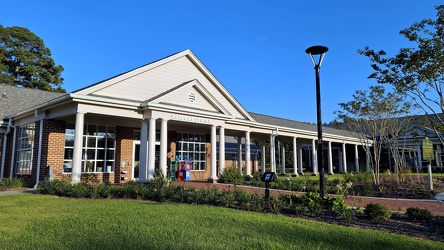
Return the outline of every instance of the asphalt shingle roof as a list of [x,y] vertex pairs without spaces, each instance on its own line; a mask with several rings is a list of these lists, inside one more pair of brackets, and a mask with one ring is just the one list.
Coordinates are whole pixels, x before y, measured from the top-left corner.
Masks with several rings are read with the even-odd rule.
[[[290,128],[303,130],[317,132],[317,125],[313,124],[286,119],[270,116],[251,112],[249,113],[257,122],[261,123],[277,126]],[[357,137],[350,131],[337,129],[326,126],[322,126],[323,133],[343,136],[350,137]]]
[[38,105],[67,94],[62,93],[58,93],[46,91],[19,87],[6,84],[0,83],[0,118],[3,119],[10,115],[18,113],[27,109],[32,108]]

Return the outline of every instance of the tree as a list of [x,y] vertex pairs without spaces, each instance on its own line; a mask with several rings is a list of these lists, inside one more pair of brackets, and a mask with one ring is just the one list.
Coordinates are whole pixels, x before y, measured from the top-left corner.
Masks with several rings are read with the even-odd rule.
[[368,47],[357,52],[368,57],[372,63],[371,65],[374,71],[369,77],[376,79],[378,83],[392,85],[398,93],[406,94],[414,100],[424,112],[428,118],[429,123],[443,144],[444,143],[438,133],[444,131],[444,122],[443,118],[440,114],[444,113],[444,97],[443,93],[444,81],[444,5],[434,7],[437,11],[436,20],[425,19],[412,25],[408,28],[401,30],[400,34],[406,38],[415,45],[414,48],[401,48],[395,56],[391,57],[387,57],[384,49],[376,52]]
[[402,167],[402,154],[399,154],[399,138],[409,129],[412,118],[409,114],[412,108],[412,104],[408,101],[404,101],[404,97],[395,92],[387,92],[383,86],[371,86],[369,91],[356,90],[352,101],[339,104],[342,110],[336,111],[337,116],[335,123],[340,126],[353,132],[361,139],[361,143],[367,153],[367,157],[370,161],[371,172],[374,185],[379,185],[380,181],[379,177],[380,169],[382,148],[387,147],[395,160],[394,172],[397,174]]
[[60,65],[56,65],[51,56],[50,48],[45,47],[43,40],[27,29],[22,27],[4,27],[0,24],[0,83],[4,83],[27,88],[39,89],[48,91],[61,92],[67,92],[61,87],[63,80],[60,73],[65,69]]

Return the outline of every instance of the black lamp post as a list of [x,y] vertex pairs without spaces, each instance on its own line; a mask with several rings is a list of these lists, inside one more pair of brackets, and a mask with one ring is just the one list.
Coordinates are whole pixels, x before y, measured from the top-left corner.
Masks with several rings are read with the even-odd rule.
[[[320,78],[319,74],[324,55],[328,50],[328,48],[324,46],[318,46],[313,46],[306,49],[305,52],[310,55],[310,57],[313,63],[316,75],[316,92],[317,114],[317,118],[318,140],[317,159],[318,167],[318,171],[320,168],[320,187],[321,197],[325,197],[325,173],[323,151],[322,126],[321,106],[320,85]],[[319,55],[319,59],[318,63],[316,63],[313,56],[317,56],[315,55]]]

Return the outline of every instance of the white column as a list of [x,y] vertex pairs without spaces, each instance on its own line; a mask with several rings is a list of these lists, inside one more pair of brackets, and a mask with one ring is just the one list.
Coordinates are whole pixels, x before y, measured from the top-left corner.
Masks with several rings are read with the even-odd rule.
[[293,137],[293,174],[291,175],[296,176],[298,176],[298,167],[297,150],[297,138],[295,137]]
[[148,181],[154,179],[155,165],[155,152],[156,132],[156,119],[154,118],[150,118],[149,121],[148,142],[148,164],[147,169],[148,169],[147,173],[147,177]]
[[74,138],[73,159],[72,174],[71,183],[73,184],[80,183],[81,179],[81,175],[82,169],[81,170],[82,158],[83,137],[84,123],[84,113],[78,112],[76,113],[75,132]]
[[251,176],[251,159],[250,142],[250,131],[246,131],[245,134],[245,158],[246,172],[246,176]]
[[312,141],[312,159],[313,165],[312,163],[313,167],[313,174],[316,175],[318,174],[318,170],[317,155],[316,144],[314,138]]
[[161,126],[160,145],[160,152],[159,167],[165,178],[167,177],[167,150],[168,146],[167,137],[167,124],[168,120],[164,119],[162,119],[161,122]]
[[346,150],[346,145],[347,144],[343,143],[342,148],[342,158],[343,162],[342,160],[343,164],[343,173],[347,173],[347,165]]
[[371,155],[370,148],[367,147],[366,150],[366,171],[370,173],[370,159]]
[[298,146],[298,152],[299,150],[298,159],[298,174],[303,175],[304,175],[303,168],[303,151],[302,144],[301,144],[299,145]]
[[358,148],[358,144],[355,144],[355,170],[358,174],[360,170],[359,169],[359,161]]
[[216,142],[216,126],[213,125],[211,128],[211,179],[216,180],[217,180],[216,170],[217,168],[217,156],[216,149],[217,151]]
[[224,127],[221,126],[219,129],[219,171],[221,174],[224,170],[225,166],[225,136]]
[[419,143],[417,146],[418,163],[419,167],[419,171],[422,171],[423,167],[422,162],[422,158],[421,147]]
[[141,182],[146,182],[147,180],[147,158],[148,160],[147,151],[148,131],[148,121],[144,118],[141,123],[141,135],[140,142],[139,163],[139,177],[138,181]]
[[285,145],[284,143],[280,144],[282,145],[281,150],[281,163],[282,171],[282,175],[285,175],[286,174],[285,163]]
[[264,144],[262,147],[261,157],[262,173],[261,171],[262,175],[266,170],[265,153],[266,148]]
[[270,137],[270,164],[271,172],[275,172],[275,145],[274,145],[275,143],[274,138],[275,138],[273,134],[271,134]]
[[238,137],[237,141],[238,151],[238,155],[237,160],[239,174],[240,172],[242,175],[242,152],[243,154],[242,147],[242,137]]
[[333,169],[332,151],[332,145],[331,147],[332,142],[330,140],[328,143],[328,174],[332,175],[334,174]]

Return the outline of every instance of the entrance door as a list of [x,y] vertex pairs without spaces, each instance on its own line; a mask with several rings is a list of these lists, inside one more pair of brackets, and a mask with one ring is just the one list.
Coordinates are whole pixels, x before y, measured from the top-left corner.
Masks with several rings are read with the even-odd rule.
[[[134,180],[138,180],[139,176],[140,155],[140,141],[134,139],[133,144],[133,170],[132,179]],[[160,148],[160,142],[156,142],[155,145],[155,171],[158,171],[159,169]],[[147,151],[147,155],[148,157],[148,153]]]

